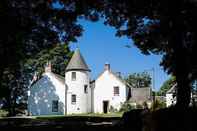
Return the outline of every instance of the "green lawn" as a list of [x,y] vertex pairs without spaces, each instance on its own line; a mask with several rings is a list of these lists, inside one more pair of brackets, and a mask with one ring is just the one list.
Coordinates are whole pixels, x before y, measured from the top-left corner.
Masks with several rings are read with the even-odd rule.
[[102,117],[106,118],[111,117],[122,117],[123,113],[124,112],[117,112],[115,113],[108,113],[106,114],[102,113],[104,114],[94,113],[80,114],[76,114],[62,115],[47,115],[37,116],[33,116],[33,118],[40,119],[54,119],[59,118],[74,117]]

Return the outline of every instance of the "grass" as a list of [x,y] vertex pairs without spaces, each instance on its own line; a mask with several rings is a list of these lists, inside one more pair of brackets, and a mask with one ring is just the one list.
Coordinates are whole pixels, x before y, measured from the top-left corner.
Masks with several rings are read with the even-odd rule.
[[32,118],[41,119],[56,119],[60,118],[61,120],[61,118],[74,117],[101,117],[106,118],[115,117],[113,118],[118,117],[116,118],[120,117],[118,118],[122,117],[123,113],[124,112],[118,112],[114,113],[106,113],[108,114],[101,113],[103,114],[97,113],[92,113],[78,114],[61,115],[48,115],[36,116]]

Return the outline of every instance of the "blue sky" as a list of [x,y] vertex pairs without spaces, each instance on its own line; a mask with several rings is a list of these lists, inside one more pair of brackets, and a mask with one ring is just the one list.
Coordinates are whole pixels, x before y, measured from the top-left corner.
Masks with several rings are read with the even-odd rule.
[[[71,45],[71,49],[73,50],[77,47],[79,47],[81,52],[85,59],[91,70],[91,75],[92,79],[94,79],[103,71],[104,65],[106,62],[110,63],[112,71],[117,72],[121,72],[123,76],[126,76],[131,73],[140,72],[147,70],[150,75],[153,76],[153,71],[149,70],[153,68],[155,69],[154,77],[155,79],[155,89],[158,90],[165,80],[169,78],[169,76],[163,71],[162,67],[158,66],[161,60],[161,56],[156,55],[152,55],[146,56],[140,53],[140,50],[132,44],[131,40],[127,39],[126,37],[122,38],[115,37],[115,29],[111,27],[107,26],[105,26],[102,22],[102,21],[95,22],[91,22],[83,20],[78,21],[83,27],[84,29],[83,36],[79,38],[77,43],[72,43]],[[127,45],[130,44],[132,48],[126,48],[125,45]]]

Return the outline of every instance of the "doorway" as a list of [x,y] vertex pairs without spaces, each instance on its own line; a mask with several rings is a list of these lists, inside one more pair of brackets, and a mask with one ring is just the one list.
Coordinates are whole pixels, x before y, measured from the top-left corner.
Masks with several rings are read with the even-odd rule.
[[108,112],[109,102],[110,101],[103,101],[103,113],[107,113]]

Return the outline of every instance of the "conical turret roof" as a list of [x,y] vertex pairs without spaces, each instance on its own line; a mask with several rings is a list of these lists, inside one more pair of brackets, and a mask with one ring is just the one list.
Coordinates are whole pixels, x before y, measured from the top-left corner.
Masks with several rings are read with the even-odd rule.
[[90,68],[89,70],[88,66],[85,61],[82,55],[81,54],[79,49],[77,48],[74,53],[72,57],[67,66],[66,71],[75,70],[79,70],[90,71]]

